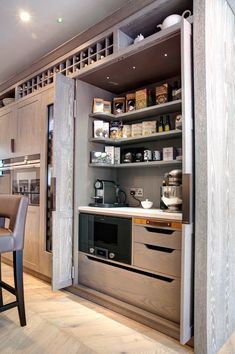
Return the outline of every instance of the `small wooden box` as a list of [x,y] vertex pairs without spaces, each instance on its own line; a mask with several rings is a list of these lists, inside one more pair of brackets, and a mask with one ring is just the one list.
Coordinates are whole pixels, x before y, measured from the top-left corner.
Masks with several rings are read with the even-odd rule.
[[136,109],[136,94],[134,93],[130,93],[126,95],[126,112],[132,111]]
[[125,111],[125,97],[117,97],[119,98],[114,98],[113,101],[113,113],[116,114],[124,113]]

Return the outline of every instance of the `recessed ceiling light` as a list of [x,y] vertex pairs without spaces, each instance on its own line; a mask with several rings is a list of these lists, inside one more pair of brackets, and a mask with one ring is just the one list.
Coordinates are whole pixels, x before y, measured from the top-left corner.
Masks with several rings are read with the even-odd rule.
[[63,18],[62,17],[58,17],[57,20],[58,23],[63,23]]
[[105,78],[108,80],[111,78],[108,76]]
[[31,18],[30,14],[29,13],[25,11],[21,11],[19,14],[19,16],[21,20],[21,21],[25,22],[29,22]]
[[136,69],[136,66],[131,67],[134,69]]
[[163,55],[166,57],[169,55],[166,53]]

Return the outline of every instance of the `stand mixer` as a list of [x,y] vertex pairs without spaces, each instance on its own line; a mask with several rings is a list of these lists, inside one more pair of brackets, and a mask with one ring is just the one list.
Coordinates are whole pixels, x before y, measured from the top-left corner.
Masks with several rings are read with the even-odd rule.
[[161,188],[160,189],[160,208],[167,212],[181,212],[182,208],[182,170],[173,170],[170,172],[165,174],[164,177]]

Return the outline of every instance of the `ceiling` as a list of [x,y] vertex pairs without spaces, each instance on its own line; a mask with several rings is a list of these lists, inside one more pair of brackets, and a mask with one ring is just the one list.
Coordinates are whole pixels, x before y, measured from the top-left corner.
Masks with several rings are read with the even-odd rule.
[[[129,0],[33,0],[0,0],[0,65],[0,84],[7,80],[28,66],[41,57],[75,36],[87,29],[129,2]],[[31,22],[24,23],[19,18],[19,14],[20,10],[28,11],[31,15]],[[57,17],[62,17],[64,22],[60,23],[57,22]]]

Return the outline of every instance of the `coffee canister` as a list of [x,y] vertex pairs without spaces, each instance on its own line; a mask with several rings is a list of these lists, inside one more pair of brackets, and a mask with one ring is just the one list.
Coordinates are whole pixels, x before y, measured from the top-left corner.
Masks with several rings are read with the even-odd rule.
[[144,161],[151,161],[152,159],[152,151],[150,150],[144,150]]
[[161,159],[161,152],[157,150],[155,151],[153,151],[153,160],[156,161],[160,161]]

